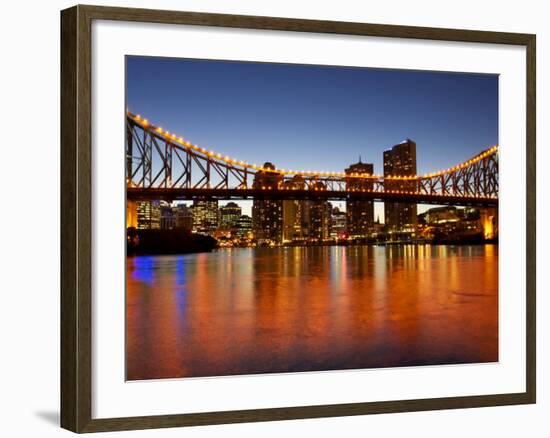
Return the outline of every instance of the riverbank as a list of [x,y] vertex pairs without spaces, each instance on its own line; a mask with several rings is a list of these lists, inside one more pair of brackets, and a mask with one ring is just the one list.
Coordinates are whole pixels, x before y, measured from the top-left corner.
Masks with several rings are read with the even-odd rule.
[[426,245],[445,245],[456,246],[475,245],[498,244],[498,239],[487,239],[478,238],[474,239],[445,239],[423,240],[419,239],[415,240],[385,241],[376,241],[367,239],[349,240],[330,241],[310,242],[306,243],[302,242],[290,242],[280,245],[266,245],[248,246],[251,247],[306,247],[329,246],[373,246]]
[[129,228],[127,231],[127,255],[166,255],[209,252],[217,247],[217,241],[213,238],[209,236],[198,234],[194,234],[184,229],[141,229]]

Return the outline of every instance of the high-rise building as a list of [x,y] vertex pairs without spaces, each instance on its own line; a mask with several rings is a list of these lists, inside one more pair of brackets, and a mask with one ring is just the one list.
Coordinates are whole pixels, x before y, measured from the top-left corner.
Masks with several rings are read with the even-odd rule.
[[184,204],[180,204],[174,207],[175,223],[175,228],[181,229],[185,229],[191,231],[193,228],[193,211],[192,207],[190,207]]
[[283,200],[283,239],[287,241],[303,240],[304,236],[304,229],[302,219],[304,211],[305,201],[297,200]]
[[[309,224],[308,221],[308,201],[291,199],[287,200],[283,200],[283,239],[286,241],[299,241],[304,239],[307,237]],[[285,188],[296,190],[305,190],[305,181],[300,175],[296,175],[289,181],[285,181],[284,184]]]
[[[416,143],[409,138],[388,150],[384,151],[384,176],[415,176],[417,171],[416,162]],[[389,231],[415,231],[417,222],[417,205],[412,203],[384,202],[385,223],[386,227]],[[385,181],[385,190],[397,190],[406,191],[415,189],[415,181],[399,180],[394,181]]]
[[193,200],[193,231],[202,234],[212,234],[218,227],[218,200]]
[[155,200],[151,201],[137,201],[137,229],[159,229],[161,225],[161,216],[160,201]]
[[347,223],[346,212],[342,211],[337,207],[333,207],[331,215],[331,237],[336,237],[340,238],[345,236],[347,232],[346,221]]
[[242,211],[241,207],[234,202],[229,202],[224,206],[220,207],[220,227],[228,229],[234,228],[236,222],[240,217],[242,215]]
[[234,227],[236,236],[242,238],[249,238],[252,233],[252,218],[247,215],[241,215],[237,220]]
[[[328,239],[330,236],[331,214],[331,204],[325,200],[312,200],[307,202],[307,205],[309,209],[309,238],[313,240],[319,240]],[[317,182],[312,186],[320,190],[325,190],[325,186],[322,182]]]
[[[263,198],[256,197],[253,202],[252,212],[253,228],[253,232],[255,237],[259,243],[273,243],[278,244],[282,243],[283,233],[283,209],[282,205],[283,201],[275,199]],[[265,190],[270,188],[273,189],[278,189],[280,184],[282,184],[283,176],[279,172],[274,172],[275,166],[268,162],[264,164],[262,169],[256,172],[253,183],[253,188]]]
[[362,237],[367,235],[372,231],[374,222],[374,205],[373,201],[356,198],[353,197],[353,191],[373,190],[373,179],[361,178],[360,175],[372,175],[374,171],[373,163],[363,163],[359,157],[359,162],[351,165],[345,169],[346,177],[346,184],[350,195],[346,201],[347,227],[348,234],[352,237]]

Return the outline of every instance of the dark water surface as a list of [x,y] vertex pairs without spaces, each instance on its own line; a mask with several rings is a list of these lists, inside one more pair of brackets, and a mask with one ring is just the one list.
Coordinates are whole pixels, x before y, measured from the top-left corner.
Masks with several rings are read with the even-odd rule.
[[127,262],[127,347],[127,380],[162,378],[286,372],[498,361],[498,246],[411,246],[378,246],[263,248],[226,249],[211,253],[170,256],[128,257]]

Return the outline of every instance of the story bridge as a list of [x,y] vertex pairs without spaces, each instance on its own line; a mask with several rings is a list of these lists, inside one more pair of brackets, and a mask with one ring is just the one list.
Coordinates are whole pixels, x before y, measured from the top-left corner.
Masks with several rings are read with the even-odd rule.
[[498,145],[482,151],[475,156],[450,168],[420,176],[382,175],[363,173],[312,171],[277,168],[269,163],[259,166],[205,149],[159,127],[138,115],[127,112],[126,121],[126,173],[127,199],[131,201],[151,199],[174,200],[209,199],[287,199],[336,200],[357,199],[443,205],[455,205],[485,207],[498,207]]

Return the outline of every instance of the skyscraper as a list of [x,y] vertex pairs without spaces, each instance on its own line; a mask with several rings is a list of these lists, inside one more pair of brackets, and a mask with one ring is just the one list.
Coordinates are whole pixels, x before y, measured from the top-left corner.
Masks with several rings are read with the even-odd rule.
[[331,215],[331,237],[336,237],[341,238],[345,236],[347,231],[347,218],[346,212],[340,211],[339,207],[333,207]]
[[218,200],[193,200],[193,231],[203,234],[212,234],[218,227]]
[[[325,200],[312,200],[307,202],[307,206],[309,210],[309,239],[320,240],[327,239],[330,237],[331,215],[331,204]],[[313,185],[316,189],[325,190],[325,184],[321,182],[318,182]]]
[[234,202],[229,202],[220,208],[220,227],[229,229],[234,228],[236,222],[240,217],[242,215],[242,211],[241,207]]
[[[384,151],[384,176],[415,176],[417,171],[416,162],[416,143],[409,138],[388,150]],[[417,205],[412,203],[384,202],[385,221],[386,227],[389,231],[414,231],[417,223]],[[414,181],[399,180],[401,181],[385,181],[385,190],[414,190]]]
[[152,200],[154,201],[137,201],[137,229],[159,229],[161,224],[161,216],[160,201]]
[[[283,200],[283,239],[286,241],[294,241],[306,239],[308,232],[308,220],[307,201],[303,200],[289,199],[287,200]],[[295,174],[292,180],[284,182],[284,186],[288,189],[305,190],[305,182],[302,176]]]
[[302,240],[304,238],[305,230],[303,221],[305,202],[307,201],[297,200],[283,200],[283,239],[286,241]]
[[365,236],[372,230],[374,222],[374,204],[372,200],[353,199],[353,190],[373,190],[373,179],[359,178],[357,175],[365,174],[372,175],[374,171],[373,163],[363,163],[359,157],[359,162],[351,165],[345,169],[346,177],[346,185],[350,195],[346,201],[347,231],[350,237],[360,237]]
[[[278,244],[282,243],[283,231],[283,209],[281,200],[255,197],[253,203],[252,211],[253,227],[254,236],[260,243],[265,242],[271,242]],[[264,164],[262,169],[256,172],[253,183],[253,188],[258,189],[277,189],[282,182],[283,177],[280,173],[274,172],[275,166],[268,162]]]
[[241,215],[237,220],[235,224],[235,235],[241,238],[248,238],[252,232],[252,218],[247,215]]

